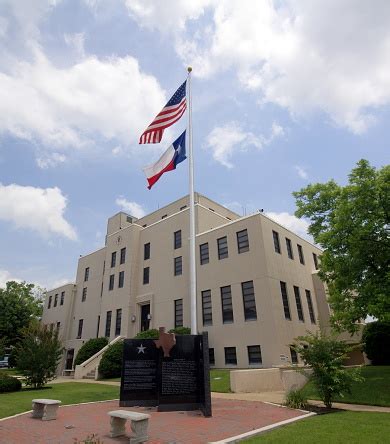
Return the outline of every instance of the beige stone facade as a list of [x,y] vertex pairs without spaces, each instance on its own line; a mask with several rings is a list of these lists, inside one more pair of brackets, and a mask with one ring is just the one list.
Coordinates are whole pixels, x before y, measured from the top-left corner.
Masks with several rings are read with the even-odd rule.
[[[295,337],[319,329],[319,325],[328,325],[329,313],[324,286],[317,276],[315,261],[322,252],[316,247],[259,212],[242,217],[196,192],[197,310],[199,331],[208,331],[213,365],[217,368],[265,368],[289,363],[296,360],[289,347]],[[108,219],[106,244],[103,248],[79,259],[75,283],[47,292],[43,317],[43,323],[59,326],[65,349],[61,369],[70,368],[72,358],[85,340],[99,336],[107,336],[111,340],[119,335],[131,337],[143,329],[163,327],[190,326],[189,264],[189,212],[187,196],[140,219],[121,212]],[[64,291],[63,304],[59,301]]]

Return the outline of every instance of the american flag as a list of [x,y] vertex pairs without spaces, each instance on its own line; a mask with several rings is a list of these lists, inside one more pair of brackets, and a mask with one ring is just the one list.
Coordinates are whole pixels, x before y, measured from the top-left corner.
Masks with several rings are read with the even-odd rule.
[[162,138],[164,130],[179,120],[186,110],[186,80],[177,90],[162,110],[142,134],[139,141],[140,144],[159,143]]

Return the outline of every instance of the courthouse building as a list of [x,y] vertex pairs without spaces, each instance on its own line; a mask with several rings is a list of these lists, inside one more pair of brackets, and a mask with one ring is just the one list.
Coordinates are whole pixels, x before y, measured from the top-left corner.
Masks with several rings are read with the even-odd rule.
[[[318,260],[321,251],[312,244],[259,212],[243,217],[200,194],[195,193],[197,272],[197,306],[198,332],[209,331],[210,363],[217,368],[238,368],[267,367],[298,362],[298,358],[290,346],[295,337],[328,326],[329,312],[324,286],[317,276]],[[121,212],[108,219],[105,247],[79,258],[75,283],[65,285],[47,292],[42,322],[58,329],[66,349],[59,370],[70,369],[78,350],[85,341],[91,338],[105,336],[111,341],[118,336],[131,338],[143,330],[164,326],[168,330],[175,327],[190,325],[189,232],[189,200],[186,196],[140,219]]]

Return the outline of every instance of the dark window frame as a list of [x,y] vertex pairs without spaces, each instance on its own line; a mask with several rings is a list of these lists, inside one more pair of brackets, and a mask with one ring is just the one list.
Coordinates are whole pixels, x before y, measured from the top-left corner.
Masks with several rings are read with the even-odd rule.
[[210,348],[209,349],[209,362],[210,366],[213,365],[214,367],[215,363],[215,355],[214,348],[212,347]]
[[118,283],[118,288],[123,288],[124,286],[124,274],[125,272],[123,270],[119,272]]
[[52,301],[52,295],[50,295],[48,299],[48,309],[52,308],[51,307]]
[[305,261],[304,257],[303,248],[300,244],[297,244],[299,259],[300,263],[303,265],[305,265]]
[[85,302],[87,297],[87,287],[84,287],[82,291],[82,295],[81,302]]
[[58,303],[58,294],[59,293],[55,294],[54,299],[53,307],[57,307]]
[[220,287],[221,300],[222,316],[222,323],[225,324],[229,324],[234,323],[234,319],[233,304],[232,298],[231,285],[227,286]]
[[125,263],[126,259],[126,247],[122,247],[124,248],[121,248],[120,253],[120,265]]
[[114,268],[116,265],[116,258],[117,252],[115,251],[111,253],[111,268]]
[[241,283],[242,296],[243,300],[244,315],[245,321],[252,321],[257,320],[257,311],[255,294],[253,281],[247,281]]
[[109,278],[109,285],[108,290],[110,291],[114,290],[115,280],[115,274],[111,274]]
[[318,263],[318,259],[317,254],[313,252],[312,254],[313,258],[314,265],[316,270],[320,269],[319,268]]
[[200,265],[208,264],[209,262],[209,246],[208,242],[199,245],[200,259]]
[[280,281],[280,288],[282,299],[283,308],[284,312],[284,316],[286,320],[291,320],[291,313],[288,295],[287,286],[286,282]]
[[174,328],[183,327],[184,323],[183,325],[183,298],[174,300]]
[[105,333],[105,337],[109,338],[111,333],[111,328],[112,316],[112,312],[111,310],[106,312],[106,318]]
[[248,345],[247,347],[248,361],[249,365],[262,365],[262,359],[261,346],[259,345]]
[[76,339],[81,339],[82,337],[83,323],[83,319],[79,319],[78,330],[77,336]]
[[279,233],[274,230],[272,230],[274,246],[274,249],[276,253],[281,254],[281,249],[280,242]]
[[146,285],[150,283],[150,267],[144,267],[143,272],[143,285]]
[[144,244],[144,260],[149,260],[150,258],[150,242]]
[[180,230],[174,232],[174,249],[178,249],[182,247],[182,231]]
[[122,309],[117,309],[116,312],[115,330],[115,336],[119,336],[121,332],[121,327],[122,313]]
[[90,279],[89,278],[90,267],[86,267],[85,269],[84,278],[84,282],[86,282]]
[[203,326],[208,326],[213,325],[212,312],[212,307],[211,290],[205,290],[201,292],[202,306],[202,314]]
[[60,302],[60,306],[64,305],[65,293],[65,291],[62,291],[61,293]]
[[304,315],[301,297],[300,292],[300,290],[298,286],[293,286],[295,299],[296,303],[297,312],[299,321],[304,322]]
[[174,258],[174,276],[179,276],[183,274],[182,257],[183,256],[179,256]]
[[229,257],[228,250],[228,243],[227,236],[223,236],[223,237],[217,239],[218,255],[218,259],[221,260]]
[[249,230],[246,229],[236,232],[237,243],[238,253],[239,254],[246,252],[250,250],[249,245],[249,240],[248,231]]
[[299,362],[298,355],[296,351],[291,347],[290,346],[290,351],[291,363],[294,364],[298,364]]
[[[236,347],[224,347],[225,363],[225,365],[237,365],[237,360]],[[229,355],[230,353],[230,357]]]
[[312,324],[316,324],[316,322],[314,308],[311,296],[311,291],[306,289],[305,292],[308,306],[309,314],[310,319]]
[[289,258],[292,260],[294,260],[294,257],[292,244],[291,239],[287,238],[285,238],[286,242],[287,253]]

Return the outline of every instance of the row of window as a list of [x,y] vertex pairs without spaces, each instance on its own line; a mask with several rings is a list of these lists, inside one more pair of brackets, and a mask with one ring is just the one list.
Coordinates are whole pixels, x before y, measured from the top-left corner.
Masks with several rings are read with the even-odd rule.
[[[240,254],[249,251],[249,241],[247,229],[236,232],[237,245],[238,253]],[[229,253],[227,236],[223,236],[225,237],[218,238],[217,241],[218,259],[221,260],[229,257]],[[200,258],[200,264],[203,265],[209,263],[209,243],[204,243],[199,246]]]
[[[247,348],[248,363],[254,365],[262,365],[262,360],[261,345],[248,345]],[[224,347],[224,351],[225,365],[237,365],[237,360],[236,347]],[[290,347],[290,351],[291,361],[292,364],[298,364],[298,356],[295,350]],[[210,365],[215,365],[215,357],[214,348],[209,348],[209,359]]]
[[[279,233],[273,230],[272,232],[275,252],[282,254],[281,251],[281,247],[280,242]],[[290,239],[286,237],[285,239],[286,243],[287,254],[290,259],[294,260],[294,254],[291,240]],[[300,263],[304,265],[305,263],[305,259],[303,251],[303,247],[301,245],[297,244],[298,255]],[[316,270],[318,270],[318,259],[316,254],[312,253],[314,265]]]
[[[291,320],[291,314],[289,301],[286,282],[280,281],[280,286],[283,306],[285,319]],[[298,319],[303,322],[305,321],[301,298],[300,290],[298,286],[293,286],[294,293],[297,311]],[[312,299],[310,290],[305,289],[305,291],[309,314],[311,323],[316,325],[316,321]]]
[[[64,290],[60,295],[60,306],[64,305],[65,294]],[[50,294],[48,301],[48,307],[46,308],[50,309],[52,305],[53,300],[53,296],[51,295]],[[53,307],[57,307],[59,294],[55,294],[54,296],[54,300]]]
[[[123,309],[117,309],[116,311],[115,328],[115,336],[119,336],[121,332],[122,310]],[[112,311],[107,311],[106,314],[105,335],[106,337],[110,337],[111,330],[112,316]],[[83,324],[84,320],[80,318],[78,326],[77,339],[81,339],[82,337]],[[100,321],[100,315],[98,318],[97,333],[98,336]]]
[[[123,288],[124,284],[124,278],[125,276],[124,271],[120,271],[118,277],[118,288]],[[114,289],[115,283],[115,274],[111,274],[109,278],[109,283],[108,290],[111,291]]]
[[[120,264],[124,264],[126,260],[126,247],[125,247],[120,250]],[[111,268],[113,268],[116,266],[117,256],[117,252],[115,251],[111,253]]]

